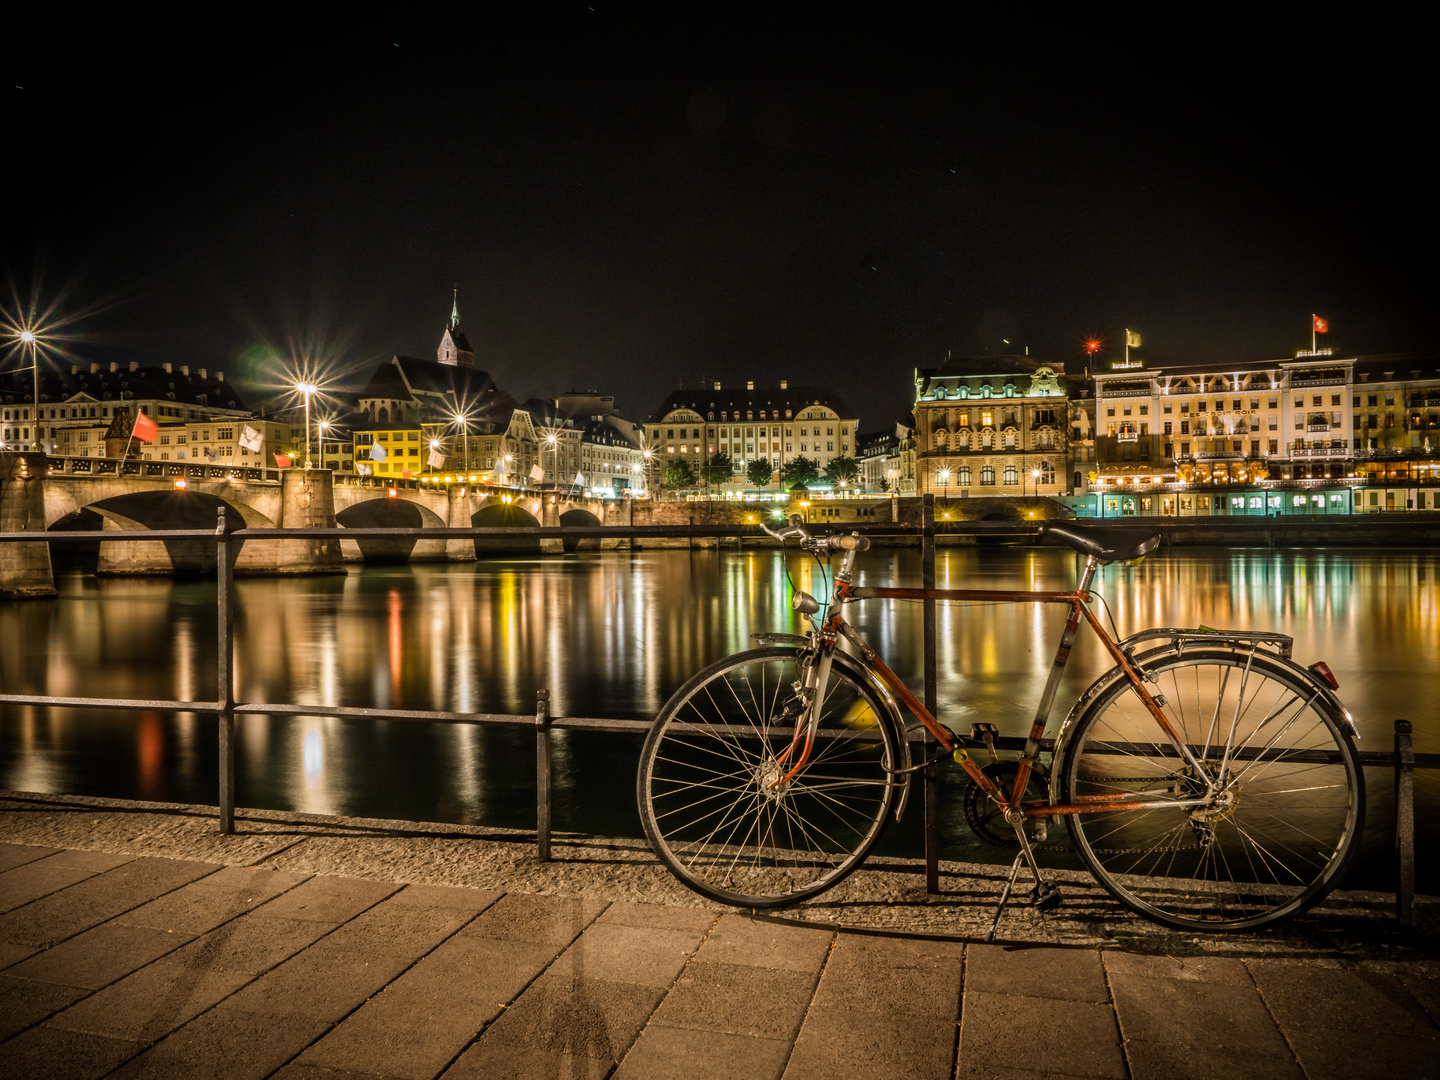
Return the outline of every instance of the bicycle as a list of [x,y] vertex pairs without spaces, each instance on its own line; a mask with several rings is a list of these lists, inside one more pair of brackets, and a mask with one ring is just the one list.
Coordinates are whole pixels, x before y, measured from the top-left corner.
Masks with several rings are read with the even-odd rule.
[[[752,634],[762,645],[711,664],[686,682],[661,709],[648,732],[637,776],[637,798],[646,835],[659,858],[684,884],[709,899],[740,907],[773,908],[808,900],[837,884],[863,862],[889,822],[904,813],[911,776],[950,755],[967,772],[966,819],[983,840],[1018,849],[991,926],[991,938],[1023,866],[1034,876],[1031,902],[1048,911],[1062,900],[1034,855],[1055,817],[1064,819],[1078,857],[1107,891],[1127,909],[1181,930],[1247,930],[1300,913],[1323,898],[1345,872],[1363,827],[1363,778],[1354,747],[1355,729],[1327,664],[1302,666],[1291,658],[1292,638],[1278,633],[1164,627],[1112,638],[1092,606],[1100,595],[1091,590],[1101,565],[1140,560],[1159,546],[1159,533],[1122,527],[1046,522],[1039,532],[1087,556],[1074,591],[862,588],[852,582],[856,557],[870,545],[862,535],[813,536],[795,515],[784,530],[763,530],[825,562],[841,557],[828,604],[795,589],[791,605],[811,623],[808,634]],[[1070,612],[1019,759],[1001,762],[994,754],[994,725],[977,725],[966,738],[940,723],[843,616],[850,603],[886,599],[1064,604]],[[1048,763],[1041,760],[1042,742],[1062,674],[1082,623],[1095,633],[1115,664],[1079,696],[1059,729]],[[937,754],[914,764],[901,705],[934,737]],[[994,760],[982,768],[968,751],[987,742]]]

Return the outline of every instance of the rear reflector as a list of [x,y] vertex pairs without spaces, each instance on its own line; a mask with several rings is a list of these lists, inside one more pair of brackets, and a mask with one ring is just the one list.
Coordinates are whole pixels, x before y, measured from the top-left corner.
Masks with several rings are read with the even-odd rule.
[[1328,665],[1324,661],[1319,661],[1309,666],[1308,670],[1312,672],[1327,684],[1330,688],[1338,690],[1338,682]]

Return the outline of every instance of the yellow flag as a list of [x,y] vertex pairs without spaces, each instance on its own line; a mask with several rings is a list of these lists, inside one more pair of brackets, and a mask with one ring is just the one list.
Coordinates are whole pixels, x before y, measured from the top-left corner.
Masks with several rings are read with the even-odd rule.
[[1126,346],[1129,348],[1137,348],[1141,347],[1141,337],[1138,333],[1127,330],[1126,331]]

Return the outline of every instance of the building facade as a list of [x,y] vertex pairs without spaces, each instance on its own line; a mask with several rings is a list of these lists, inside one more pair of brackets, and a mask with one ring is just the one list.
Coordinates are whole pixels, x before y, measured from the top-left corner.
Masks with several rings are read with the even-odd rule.
[[[167,455],[191,451],[187,424],[242,419],[252,415],[232,385],[225,382],[223,371],[167,363],[150,369],[133,362],[126,366],[90,364],[87,370],[72,364],[69,373],[42,370],[41,397],[38,419],[34,414],[32,378],[12,374],[0,380],[0,448],[20,450],[40,450],[58,456],[106,457],[105,435],[120,408],[132,419],[141,411],[157,422],[167,437]],[[159,452],[137,444],[143,457]]]
[[662,475],[666,464],[683,460],[697,477],[711,456],[722,452],[730,457],[735,486],[746,487],[749,464],[762,458],[770,463],[772,482],[778,480],[786,465],[803,456],[815,462],[822,472],[834,458],[854,458],[858,420],[830,389],[817,387],[790,387],[784,379],[775,387],[757,387],[753,381],[740,388],[725,388],[717,381],[702,389],[680,389],[669,395],[644,426],[651,473]]
[[1027,356],[1004,355],[958,358],[949,356],[939,368],[915,370],[915,493],[949,497],[1049,495],[1065,494],[1068,487],[1067,425],[1069,420],[1067,394],[1063,381],[1063,365],[1045,363]]

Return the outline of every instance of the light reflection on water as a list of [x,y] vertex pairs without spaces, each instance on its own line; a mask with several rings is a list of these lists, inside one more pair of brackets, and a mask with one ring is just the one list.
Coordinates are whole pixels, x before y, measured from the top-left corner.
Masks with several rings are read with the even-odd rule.
[[[549,688],[553,714],[649,718],[680,683],[705,664],[749,645],[753,631],[798,630],[778,552],[655,551],[368,569],[342,578],[239,581],[234,669],[239,700],[534,715],[536,689]],[[1295,636],[1298,661],[1327,660],[1361,729],[1363,749],[1389,750],[1395,717],[1414,720],[1417,751],[1440,751],[1437,552],[1172,549],[1138,567],[1107,567],[1098,583],[1123,634],[1148,625],[1272,628]],[[276,722],[249,715],[237,720],[237,772],[241,805],[375,816],[533,826],[533,740],[527,730],[344,721],[314,715]],[[0,604],[0,688],[7,692],[197,700],[216,693],[214,585],[204,582],[63,580],[58,600]],[[216,730],[209,716],[10,708],[0,711],[0,787],[214,803]],[[941,718],[960,731],[983,719],[1014,735],[1026,732],[1065,616],[1061,606],[941,605],[937,614]],[[561,732],[556,735],[557,823],[561,828],[636,834],[632,777],[638,739]],[[1080,562],[1063,549],[949,548],[936,559],[939,586],[1058,589],[1073,585]],[[919,689],[922,640],[919,604],[874,601],[852,607],[849,616],[899,673]],[[919,584],[918,551],[878,548],[861,557],[861,584]],[[1086,633],[1077,644],[1051,721],[1110,663]],[[1388,847],[1389,778],[1372,772],[1368,836],[1376,851]],[[972,858],[954,791],[944,804],[948,852]],[[826,590],[814,560],[790,556],[794,585],[818,595]],[[1430,774],[1421,773],[1422,823],[1436,819],[1440,795]],[[914,840],[909,820],[895,845]]]

